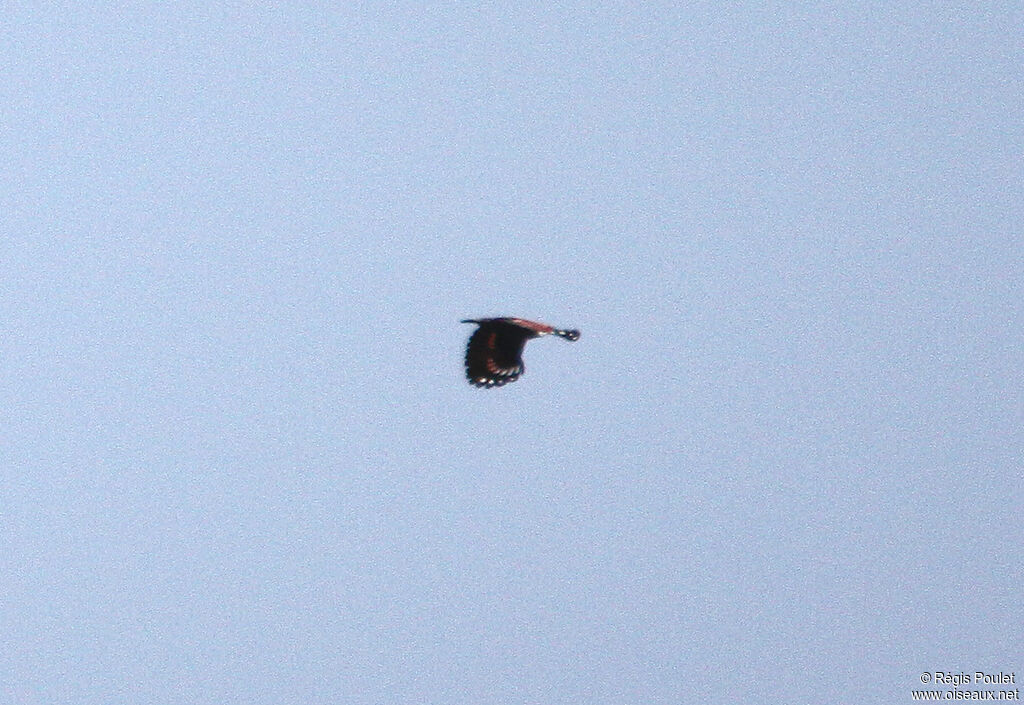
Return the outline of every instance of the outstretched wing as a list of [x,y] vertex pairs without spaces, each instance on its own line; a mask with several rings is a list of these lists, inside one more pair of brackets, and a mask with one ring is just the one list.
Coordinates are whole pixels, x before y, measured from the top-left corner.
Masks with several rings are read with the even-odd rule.
[[470,337],[467,347],[465,363],[466,373],[469,382],[478,387],[497,387],[515,381],[523,372],[525,368],[521,358],[527,337],[511,326],[492,324],[482,324]]

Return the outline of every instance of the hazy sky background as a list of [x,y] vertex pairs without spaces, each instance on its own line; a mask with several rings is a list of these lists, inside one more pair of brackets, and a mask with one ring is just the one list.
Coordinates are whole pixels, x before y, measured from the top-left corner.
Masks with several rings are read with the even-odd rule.
[[[910,702],[922,671],[1014,671],[1024,679],[1024,382],[1024,12],[1018,3],[714,3],[280,3],[14,3],[0,22],[0,702],[9,703],[569,704]],[[511,314],[582,330],[580,342],[533,341],[522,380],[498,390],[474,390],[463,378],[464,318]]]

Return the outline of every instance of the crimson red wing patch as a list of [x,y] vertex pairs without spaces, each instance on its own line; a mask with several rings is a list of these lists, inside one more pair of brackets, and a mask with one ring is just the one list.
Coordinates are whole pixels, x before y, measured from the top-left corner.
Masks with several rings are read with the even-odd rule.
[[521,358],[521,352],[525,343],[525,337],[518,345],[514,339],[495,330],[482,327],[476,330],[470,338],[467,348],[465,365],[467,378],[472,385],[479,387],[497,387],[514,381],[525,371]]

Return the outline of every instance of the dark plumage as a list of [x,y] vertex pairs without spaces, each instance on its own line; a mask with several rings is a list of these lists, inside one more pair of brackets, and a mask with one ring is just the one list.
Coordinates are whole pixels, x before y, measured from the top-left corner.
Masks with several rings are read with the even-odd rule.
[[479,326],[473,333],[468,342],[465,361],[466,375],[470,384],[482,388],[498,387],[516,380],[525,370],[522,354],[526,341],[533,338],[553,334],[570,341],[578,340],[580,336],[579,330],[561,330],[545,324],[518,318],[463,319],[462,323],[474,323]]

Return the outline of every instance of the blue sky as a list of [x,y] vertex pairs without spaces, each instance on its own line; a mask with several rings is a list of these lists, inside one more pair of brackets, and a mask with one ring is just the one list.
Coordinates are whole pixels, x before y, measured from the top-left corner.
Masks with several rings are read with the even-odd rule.
[[[292,3],[282,6],[184,4],[17,5],[5,11],[0,62],[0,468],[0,700],[12,703],[684,703],[909,701],[923,671],[1024,671],[1022,506],[1024,129],[1024,14],[1011,3],[832,4],[699,3],[478,5]],[[527,346],[525,376],[501,390],[474,390],[463,379],[464,317],[517,315],[583,331],[577,344],[544,338]]]

